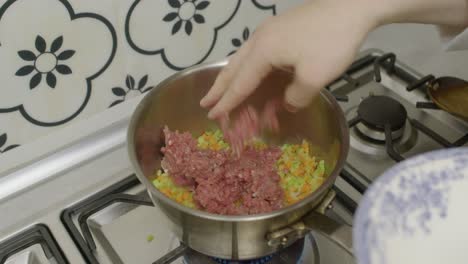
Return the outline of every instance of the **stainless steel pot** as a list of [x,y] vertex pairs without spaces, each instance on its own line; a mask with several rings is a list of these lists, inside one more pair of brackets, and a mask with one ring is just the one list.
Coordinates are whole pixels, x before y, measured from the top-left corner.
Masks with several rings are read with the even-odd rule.
[[[165,196],[152,185],[155,170],[159,169],[162,156],[160,149],[163,143],[162,128],[167,124],[170,129],[190,132],[195,136],[209,129],[214,128],[217,124],[207,118],[207,111],[199,106],[199,102],[209,89],[222,67],[226,66],[227,60],[203,64],[179,72],[162,82],[144,97],[134,112],[128,131],[128,151],[137,176],[146,187],[151,198],[156,207],[163,211],[174,232],[185,245],[204,254],[225,259],[241,260],[257,258],[270,254],[290,244],[311,230],[323,233],[351,253],[351,228],[337,223],[322,214],[323,205],[329,202],[331,188],[345,161],[349,145],[349,135],[346,121],[343,113],[333,96],[324,89],[314,100],[309,107],[294,114],[284,112],[279,116],[281,131],[279,135],[263,135],[268,142],[279,144],[306,139],[310,141],[312,153],[325,161],[328,177],[322,186],[303,200],[291,206],[269,213],[241,216],[216,215],[183,206]],[[259,108],[265,101],[267,91],[272,96],[281,96],[285,87],[291,80],[291,74],[284,71],[277,71],[265,78],[258,91],[244,102]]]

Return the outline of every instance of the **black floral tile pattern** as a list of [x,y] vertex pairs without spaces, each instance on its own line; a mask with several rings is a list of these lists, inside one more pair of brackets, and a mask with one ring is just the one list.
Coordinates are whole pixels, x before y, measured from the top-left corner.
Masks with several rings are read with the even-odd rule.
[[18,144],[10,145],[6,146],[7,138],[7,134],[5,133],[0,135],[0,153],[3,153],[19,146]]
[[233,38],[231,42],[232,44],[236,49],[236,50],[231,51],[228,55],[232,55],[233,54],[237,51],[237,48],[241,47],[242,44],[248,39],[250,35],[250,31],[248,27],[247,27],[243,30],[242,35],[242,37],[240,38]]
[[208,7],[210,3],[209,1],[186,0],[183,0],[182,3],[177,0],[167,0],[170,6],[176,9],[176,11],[167,14],[163,19],[163,21],[168,22],[176,21],[175,22],[172,27],[172,35],[176,34],[180,29],[185,22],[185,31],[187,35],[191,35],[193,28],[193,21],[199,24],[205,23],[205,19],[203,15],[198,12]]
[[149,86],[145,87],[147,83],[148,79],[148,75],[144,75],[138,82],[138,86],[134,85],[136,84],[135,80],[132,75],[127,75],[125,82],[126,88],[118,87],[116,87],[112,88],[112,93],[116,96],[120,98],[111,103],[109,107],[112,107],[118,104],[123,102],[127,99],[128,99],[130,93],[133,93],[142,94],[148,91],[153,88],[153,86]]
[[[3,100],[0,99],[0,114],[18,112],[25,121],[41,127],[55,127],[69,122],[78,116],[88,104],[92,93],[93,81],[101,75],[109,66],[113,60],[117,49],[117,34],[112,24],[104,17],[98,14],[90,12],[76,12],[69,0],[49,0],[45,6],[42,1],[20,0],[7,0],[0,3],[0,26],[5,29],[2,34],[1,47],[3,54],[9,54],[10,61],[4,61],[0,62],[5,69],[2,73],[5,80],[13,84],[3,88]],[[29,25],[17,31],[18,25]],[[35,91],[30,93],[24,93],[26,89]],[[92,48],[100,50],[95,53]]]
[[[144,55],[159,55],[166,66],[173,70],[179,71],[200,63],[204,62],[211,53],[216,45],[218,38],[218,31],[226,27],[235,16],[240,9],[242,0],[227,1],[201,0],[135,0],[128,11],[125,21],[125,36],[129,46],[135,51]],[[157,22],[163,22],[157,25],[160,35],[153,35],[152,28]],[[183,56],[179,56],[182,49],[187,53]],[[146,25],[146,21],[150,21],[155,18],[158,19]],[[163,8],[157,8],[162,5],[167,5]],[[141,34],[142,31],[147,31],[147,34]],[[161,29],[167,24],[167,29]]]
[[[174,72],[205,62],[208,58],[214,59],[235,53],[252,35],[257,24],[263,19],[299,0],[240,0],[226,1],[204,0],[155,0],[99,1],[92,7],[84,1],[54,0],[39,1],[35,0],[6,0],[0,3],[0,25],[2,29],[0,48],[3,60],[0,75],[3,85],[0,100],[0,123],[4,125],[0,132],[0,153],[17,147],[74,121],[77,117],[86,118],[95,113],[142,95]],[[137,66],[130,64],[123,67],[119,64],[127,62],[121,56],[130,56],[143,62]],[[116,10],[125,16],[121,21],[115,20],[110,9]],[[27,132],[13,136],[18,129],[28,129]],[[122,76],[122,68],[128,68]]]
[[37,35],[35,42],[35,47],[37,51],[37,56],[32,50],[21,50],[17,52],[20,58],[27,62],[32,62],[32,64],[21,67],[16,73],[17,76],[26,76],[33,72],[35,73],[30,80],[29,85],[30,89],[34,89],[40,84],[43,75],[46,75],[46,82],[50,88],[55,88],[57,81],[56,75],[53,72],[59,73],[64,75],[71,74],[72,72],[71,68],[62,62],[71,58],[75,54],[75,50],[65,50],[58,52],[62,45],[63,41],[63,37],[61,36],[56,38],[52,43],[49,51],[47,51],[47,44],[43,37]]
[[[266,3],[262,3],[265,1],[259,0],[252,0],[252,3],[258,8],[262,10],[271,10],[273,15],[276,15],[277,13],[277,9],[276,4]],[[267,0],[266,2],[268,2]]]

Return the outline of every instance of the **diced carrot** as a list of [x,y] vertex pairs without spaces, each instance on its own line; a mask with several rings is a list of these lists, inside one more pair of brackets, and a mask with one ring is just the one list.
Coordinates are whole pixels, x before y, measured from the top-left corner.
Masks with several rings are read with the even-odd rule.
[[311,187],[309,183],[305,183],[302,187],[301,191],[303,194],[307,194],[311,191]]
[[300,167],[296,170],[297,176],[304,176],[305,172],[305,169],[302,167]]

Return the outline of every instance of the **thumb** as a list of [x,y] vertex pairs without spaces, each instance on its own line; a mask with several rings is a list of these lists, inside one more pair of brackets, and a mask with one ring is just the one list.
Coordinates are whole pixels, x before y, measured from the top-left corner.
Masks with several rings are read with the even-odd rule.
[[300,109],[307,107],[310,102],[315,95],[319,92],[321,88],[319,84],[311,77],[300,73],[296,73],[293,82],[286,88],[285,95],[285,106],[288,111],[292,112],[296,112]]

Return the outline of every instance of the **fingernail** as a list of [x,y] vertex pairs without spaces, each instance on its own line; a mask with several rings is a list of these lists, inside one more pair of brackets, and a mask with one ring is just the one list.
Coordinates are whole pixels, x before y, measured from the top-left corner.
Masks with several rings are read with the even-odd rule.
[[288,112],[295,113],[298,111],[298,108],[292,105],[287,102],[285,102],[284,105],[285,108]]
[[200,101],[200,106],[205,107],[207,103],[207,101],[206,97],[203,97]]

